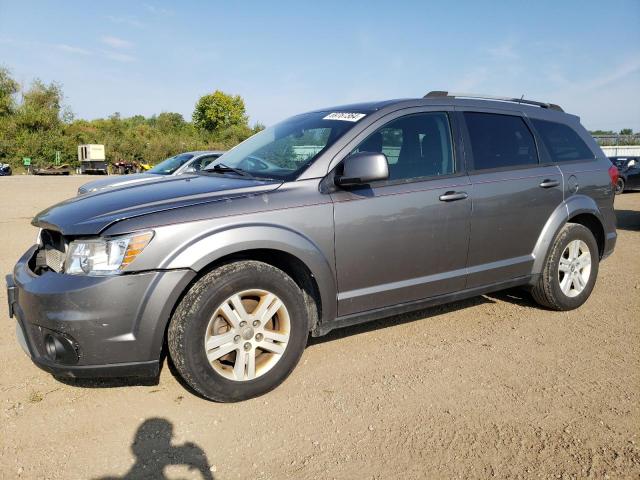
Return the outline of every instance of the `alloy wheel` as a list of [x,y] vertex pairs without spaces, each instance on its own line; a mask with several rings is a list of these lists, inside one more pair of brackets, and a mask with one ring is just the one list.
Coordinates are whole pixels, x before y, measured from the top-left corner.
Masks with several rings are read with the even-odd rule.
[[211,366],[217,373],[230,380],[239,381],[249,381],[264,375],[282,358],[288,344],[291,328],[290,318],[286,307],[280,298],[267,290],[254,289],[239,292],[231,296],[217,307],[209,322],[205,332],[204,345],[207,358]]
[[591,272],[591,256],[590,251],[586,243],[581,240],[572,240],[565,248],[559,260],[558,277],[560,288],[565,295],[569,297],[574,297],[580,294],[585,288],[589,280]]

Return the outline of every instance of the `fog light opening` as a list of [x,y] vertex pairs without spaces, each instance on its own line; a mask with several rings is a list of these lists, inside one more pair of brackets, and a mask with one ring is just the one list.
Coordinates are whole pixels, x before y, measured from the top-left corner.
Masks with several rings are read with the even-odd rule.
[[51,360],[58,363],[69,364],[77,363],[78,359],[78,355],[72,341],[61,335],[53,334],[46,334],[44,338],[44,344],[47,357]]

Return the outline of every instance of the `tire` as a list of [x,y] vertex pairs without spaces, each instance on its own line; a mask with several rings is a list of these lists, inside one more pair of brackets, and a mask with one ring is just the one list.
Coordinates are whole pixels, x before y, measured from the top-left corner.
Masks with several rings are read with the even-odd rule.
[[[561,229],[552,245],[543,269],[536,284],[532,290],[532,296],[538,304],[551,309],[561,311],[571,310],[579,307],[588,299],[594,287],[597,277],[599,265],[599,249],[594,236],[590,230],[584,226],[579,224],[568,223]],[[571,260],[571,246],[580,245],[579,255],[583,260]],[[589,264],[588,273],[584,263],[588,257]],[[561,256],[563,265],[561,272]],[[575,281],[570,275],[575,275]],[[569,258],[565,258],[568,253]],[[564,273],[565,269],[569,273]],[[588,253],[585,257],[581,256]]]
[[616,184],[615,189],[615,193],[616,195],[621,194],[624,192],[625,184],[625,182],[623,178],[621,177],[619,177]]
[[[200,278],[185,295],[172,316],[167,333],[169,355],[181,378],[198,393],[208,399],[220,402],[232,402],[241,401],[267,393],[283,382],[296,366],[305,348],[313,315],[302,291],[286,273],[268,264],[256,261],[239,261],[219,267]],[[236,295],[242,305],[237,309]],[[239,327],[244,320],[244,327]]]

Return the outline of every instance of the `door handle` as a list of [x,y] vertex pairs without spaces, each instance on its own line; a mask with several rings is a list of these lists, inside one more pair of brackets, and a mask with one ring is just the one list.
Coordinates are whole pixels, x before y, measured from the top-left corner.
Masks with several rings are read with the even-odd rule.
[[449,191],[439,196],[439,201],[449,202],[453,201],[466,199],[469,195],[465,192],[459,192]]
[[539,186],[542,188],[550,188],[554,187],[559,186],[560,182],[556,180],[546,179],[545,180],[541,182]]

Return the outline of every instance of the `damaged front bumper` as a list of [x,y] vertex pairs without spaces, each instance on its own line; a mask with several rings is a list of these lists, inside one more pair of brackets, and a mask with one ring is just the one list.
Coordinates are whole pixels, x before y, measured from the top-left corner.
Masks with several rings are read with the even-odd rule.
[[156,376],[159,371],[159,362],[165,329],[173,308],[183,290],[196,274],[189,269],[144,272],[110,276],[94,276],[68,275],[49,271],[37,276],[30,267],[39,247],[33,245],[17,263],[12,274],[7,276],[7,295],[9,302],[9,314],[16,317],[18,340],[36,365],[57,376],[70,377]]

